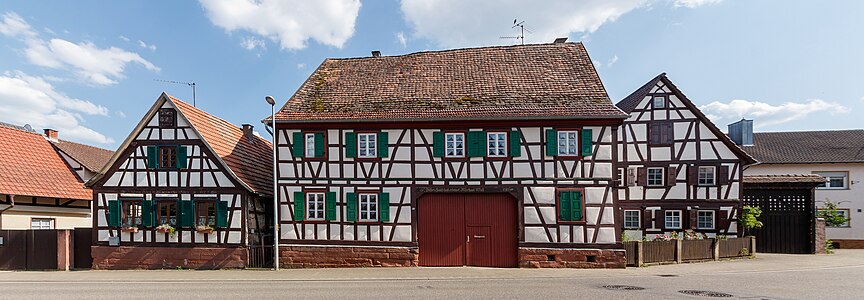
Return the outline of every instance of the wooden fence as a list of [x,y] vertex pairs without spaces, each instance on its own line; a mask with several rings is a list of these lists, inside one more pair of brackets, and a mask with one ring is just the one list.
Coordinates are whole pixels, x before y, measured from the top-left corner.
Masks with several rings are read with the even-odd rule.
[[627,266],[639,266],[647,264],[678,263],[693,261],[718,260],[722,258],[742,257],[749,256],[755,253],[755,240],[752,236],[742,238],[720,239],[688,240],[652,241],[642,241],[624,242]]

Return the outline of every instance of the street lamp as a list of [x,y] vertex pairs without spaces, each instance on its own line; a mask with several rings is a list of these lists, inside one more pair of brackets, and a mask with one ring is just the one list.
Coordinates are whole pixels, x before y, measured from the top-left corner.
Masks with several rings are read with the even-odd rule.
[[269,95],[265,97],[266,102],[271,106],[271,120],[273,155],[273,197],[274,233],[273,237],[274,253],[274,269],[279,271],[279,220],[279,204],[277,170],[277,134],[275,114],[275,106],[276,102],[274,98]]

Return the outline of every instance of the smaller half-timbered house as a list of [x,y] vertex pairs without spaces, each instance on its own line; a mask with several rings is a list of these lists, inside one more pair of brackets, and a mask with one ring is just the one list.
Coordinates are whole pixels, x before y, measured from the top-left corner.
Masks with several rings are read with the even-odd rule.
[[271,173],[272,153],[271,143],[253,133],[250,125],[241,128],[163,93],[115,153],[109,162],[88,184],[94,189],[93,221],[95,244],[92,251],[94,269],[125,268],[238,268],[246,265],[250,246],[261,245],[266,231],[265,204],[272,202]]
[[647,234],[649,239],[658,234],[692,230],[712,236],[719,234],[737,235],[736,219],[741,205],[740,199],[742,192],[742,169],[756,161],[745,153],[707,118],[663,73],[657,76],[615,105],[630,115],[618,132],[620,143],[617,166],[620,206],[623,228],[630,238],[640,238]]

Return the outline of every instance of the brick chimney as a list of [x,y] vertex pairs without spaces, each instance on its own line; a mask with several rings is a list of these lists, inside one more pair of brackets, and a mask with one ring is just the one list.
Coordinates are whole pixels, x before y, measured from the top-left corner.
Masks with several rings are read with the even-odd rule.
[[376,58],[381,56],[381,52],[376,50],[377,51],[372,51],[371,54],[372,52],[372,57],[376,57]]
[[59,133],[57,130],[51,129],[46,129],[48,128],[44,129],[44,134],[46,137],[48,139],[55,142],[58,141],[58,137]]
[[242,127],[243,133],[246,138],[248,142],[253,143],[255,139],[254,140],[254,135],[253,130],[254,126],[250,124],[242,124]]

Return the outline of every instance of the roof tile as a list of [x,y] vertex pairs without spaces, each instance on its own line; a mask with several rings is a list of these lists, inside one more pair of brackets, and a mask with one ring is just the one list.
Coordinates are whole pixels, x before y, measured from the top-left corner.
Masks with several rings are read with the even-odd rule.
[[92,200],[92,191],[86,188],[51,145],[41,134],[24,131],[0,125],[0,194],[84,200]]

